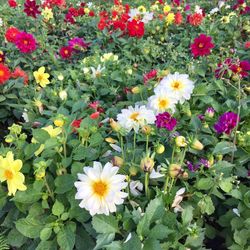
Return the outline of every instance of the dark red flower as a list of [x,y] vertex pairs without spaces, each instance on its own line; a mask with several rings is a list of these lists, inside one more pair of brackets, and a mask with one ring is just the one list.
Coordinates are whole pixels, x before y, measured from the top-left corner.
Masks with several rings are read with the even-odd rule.
[[71,124],[72,128],[73,126],[74,132],[76,132],[76,130],[78,127],[79,129],[82,121],[82,119],[77,119],[79,120],[74,120]]
[[16,8],[18,6],[15,0],[8,0],[8,3],[11,8]]
[[230,68],[235,74],[239,74],[242,78],[248,77],[248,75],[249,75],[247,71],[250,71],[250,62],[246,60],[242,61],[240,61],[239,64],[233,64]]
[[146,83],[151,79],[155,78],[157,75],[157,70],[156,69],[152,69],[151,71],[143,75],[143,78],[144,84],[148,84]]
[[90,116],[91,119],[98,119],[100,115],[100,114],[97,110],[97,112],[92,113]]
[[15,43],[16,39],[16,37],[20,32],[20,30],[14,27],[9,27],[11,28],[8,28],[5,34],[5,37],[8,42]]
[[250,41],[245,42],[245,46],[244,44],[245,49],[249,49],[250,47]]
[[6,84],[4,83],[9,80],[11,75],[11,73],[8,67],[1,63],[0,64],[0,85]]
[[74,24],[76,22],[74,17],[71,13],[67,13],[65,16],[65,17],[64,21],[67,22],[72,23],[70,24]]
[[60,56],[64,59],[69,59],[72,55],[72,48],[69,46],[65,46],[61,48],[59,52]]
[[90,18],[91,17],[94,17],[95,15],[94,11],[91,10],[89,13]]
[[211,49],[214,48],[214,44],[212,42],[212,38],[209,36],[204,35],[206,34],[201,34],[200,36],[194,39],[194,43],[190,46],[192,54],[193,54],[194,58],[198,57],[199,56],[205,56],[210,54],[211,53]]
[[41,13],[39,10],[39,5],[37,5],[35,0],[26,0],[24,4],[24,12],[28,15],[26,16],[31,16],[35,18]]
[[203,15],[199,13],[195,13],[188,16],[188,22],[193,26],[198,26],[202,23],[203,19]]
[[172,131],[175,127],[177,123],[177,120],[171,116],[171,114],[167,112],[163,112],[165,113],[161,113],[157,115],[156,114],[156,119],[155,123],[158,128],[165,128],[170,131]]
[[127,27],[128,32],[129,36],[134,37],[136,37],[141,38],[144,34],[144,23],[140,21],[138,21],[134,19],[133,20],[128,22]]

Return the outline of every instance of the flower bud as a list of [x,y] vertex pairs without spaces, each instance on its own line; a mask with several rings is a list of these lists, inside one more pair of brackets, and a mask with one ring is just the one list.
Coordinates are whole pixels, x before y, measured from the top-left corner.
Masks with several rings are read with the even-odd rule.
[[58,80],[63,81],[64,80],[64,76],[61,74],[58,75]]
[[208,159],[209,165],[210,166],[212,166],[214,163],[214,156],[212,154],[211,157],[210,155]]
[[120,124],[119,123],[115,121],[111,118],[109,121],[110,121],[110,125],[112,129],[116,132],[119,132],[121,128]]
[[112,160],[112,164],[115,166],[120,167],[123,165],[124,161],[121,157],[117,156],[114,156]]
[[214,116],[215,111],[212,107],[208,107],[205,113],[206,116],[210,118],[213,118]]
[[134,87],[131,89],[131,91],[133,94],[137,94],[140,93],[140,87],[138,86]]
[[129,172],[131,176],[136,176],[136,175],[138,171],[139,170],[135,167],[133,166],[129,168]]
[[223,159],[223,155],[221,154],[217,155],[216,154],[216,158],[219,162],[220,161]]
[[180,175],[181,171],[181,166],[178,164],[171,164],[169,167],[169,173],[170,177],[175,178],[176,178]]
[[176,146],[181,147],[186,147],[187,145],[187,144],[186,140],[184,136],[177,136],[175,139]]
[[106,142],[115,144],[117,141],[114,139],[110,137],[106,138],[105,139]]
[[189,176],[187,172],[185,172],[187,171],[183,172],[182,177],[184,180],[187,180]]
[[62,127],[64,124],[64,120],[62,119],[58,119],[54,120],[54,125],[58,127]]
[[200,150],[198,151],[203,150],[204,146],[198,139],[194,139],[191,143],[191,148],[195,149],[196,150]]
[[5,139],[5,142],[8,143],[12,143],[14,141],[14,137],[10,135],[7,135]]
[[151,157],[145,156],[147,157],[144,157],[141,161],[140,165],[141,169],[145,172],[151,172],[153,168],[155,163],[153,159]]
[[150,135],[152,130],[150,126],[148,125],[146,125],[142,127],[142,132],[147,135]]
[[44,178],[45,174],[45,170],[43,169],[41,170],[36,173],[35,172],[35,176],[36,180],[40,180]]
[[157,154],[162,154],[165,150],[165,149],[164,145],[160,144],[158,144],[155,150]]
[[66,100],[67,98],[67,92],[64,90],[63,90],[59,92],[59,96],[62,101]]

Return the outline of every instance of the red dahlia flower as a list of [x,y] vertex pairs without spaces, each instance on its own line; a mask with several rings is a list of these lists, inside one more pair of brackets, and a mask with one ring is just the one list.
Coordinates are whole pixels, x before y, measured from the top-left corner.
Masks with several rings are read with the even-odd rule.
[[28,77],[28,76],[25,71],[24,71],[20,68],[18,66],[18,69],[17,67],[11,75],[11,77],[15,79],[19,78],[23,78],[23,81],[24,85],[28,85],[29,78]]
[[16,8],[17,6],[17,4],[15,0],[8,0],[8,3],[11,8]]
[[36,41],[33,35],[25,32],[20,32],[16,37],[16,39],[15,44],[20,51],[20,52],[25,53],[31,53],[36,50]]
[[195,13],[188,16],[188,22],[193,26],[198,26],[202,23],[203,19],[203,15],[199,13]]
[[235,74],[239,74],[242,78],[248,77],[248,75],[249,75],[247,71],[250,71],[250,62],[246,60],[242,61],[240,61],[239,64],[233,64],[230,68]]
[[79,120],[74,120],[71,124],[71,125],[73,128],[73,132],[76,132],[76,130],[78,127],[79,129],[82,121],[82,119],[77,119]]
[[199,56],[205,56],[210,54],[211,53],[211,49],[214,48],[214,44],[210,41],[212,41],[212,38],[208,36],[204,35],[206,34],[201,34],[200,36],[194,39],[194,43],[190,45],[191,51],[192,53],[195,58]]
[[245,49],[249,49],[250,47],[250,41],[246,41],[248,42],[245,42]]
[[39,5],[37,5],[35,0],[26,0],[24,4],[24,12],[28,15],[26,16],[31,16],[35,18],[36,18],[37,15],[41,13],[38,9],[39,9]]
[[183,18],[181,12],[178,11],[175,15],[175,19],[174,23],[177,25],[180,25],[182,22]]
[[0,85],[6,84],[4,83],[9,80],[11,75],[11,73],[8,67],[1,63],[0,64]]
[[20,29],[19,31],[18,29],[14,27],[9,27],[11,28],[8,28],[5,34],[5,37],[8,42],[15,43],[16,40],[16,36],[20,33]]
[[151,79],[155,78],[157,75],[157,71],[158,70],[154,69],[149,72],[143,75],[143,78],[144,84],[148,84],[146,83]]
[[69,59],[72,55],[72,48],[69,46],[65,46],[61,48],[59,52],[60,56],[64,59]]
[[144,23],[140,21],[138,21],[134,19],[132,21],[128,22],[127,27],[128,32],[129,36],[134,37],[136,37],[141,38],[144,34]]

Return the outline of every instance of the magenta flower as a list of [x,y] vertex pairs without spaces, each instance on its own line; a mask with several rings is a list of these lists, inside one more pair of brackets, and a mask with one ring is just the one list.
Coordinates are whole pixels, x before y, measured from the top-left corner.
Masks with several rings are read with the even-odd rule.
[[70,40],[69,40],[68,44],[70,48],[71,47],[75,52],[88,48],[89,44],[84,41],[84,39],[77,37],[74,38]]
[[172,131],[175,127],[177,123],[176,119],[171,116],[170,113],[166,112],[162,113],[161,113],[156,116],[156,122],[155,122],[157,127],[160,128],[165,128],[170,131]]
[[215,111],[213,107],[208,107],[206,110],[205,115],[208,117],[213,118]]
[[237,119],[239,121],[240,119],[238,115],[236,113],[232,112],[227,112],[225,113],[219,117],[219,119],[215,125],[214,123],[214,129],[215,129],[217,133],[221,134],[222,133],[230,134],[231,132],[235,127],[237,123]]
[[16,37],[15,44],[20,51],[20,52],[25,53],[32,53],[35,49],[36,51],[36,41],[33,35],[25,32],[19,32]]

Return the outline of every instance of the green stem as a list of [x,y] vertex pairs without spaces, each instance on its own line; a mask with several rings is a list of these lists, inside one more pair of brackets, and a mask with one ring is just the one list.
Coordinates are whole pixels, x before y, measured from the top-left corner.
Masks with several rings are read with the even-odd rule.
[[123,136],[122,135],[118,135],[119,139],[120,139],[120,143],[122,152],[122,157],[125,163],[125,156],[124,147]]
[[149,174],[147,171],[145,174],[145,193],[147,198],[149,199]]
[[47,181],[46,177],[45,175],[44,182],[45,180],[45,185],[52,200],[54,201],[54,194],[51,190]]
[[235,130],[233,141],[232,151],[231,162],[232,164],[234,160],[235,149],[236,141],[237,132],[239,125],[239,120],[241,108],[241,90],[240,79],[238,82],[238,104],[237,119]]
[[175,178],[171,178],[170,188],[169,189],[169,194],[171,191],[172,187],[175,180]]
[[167,176],[164,187],[164,194],[168,193],[167,192],[167,190],[169,182],[169,176]]
[[187,147],[186,147],[183,152],[183,154],[180,165],[182,165],[184,161],[187,149]]
[[174,144],[173,149],[171,159],[171,165],[173,162],[174,156],[176,147],[175,146]]
[[134,133],[133,147],[133,155],[132,162],[134,162],[135,155],[136,141],[136,133]]
[[148,155],[149,145],[149,135],[146,135],[146,155]]

